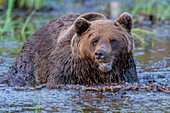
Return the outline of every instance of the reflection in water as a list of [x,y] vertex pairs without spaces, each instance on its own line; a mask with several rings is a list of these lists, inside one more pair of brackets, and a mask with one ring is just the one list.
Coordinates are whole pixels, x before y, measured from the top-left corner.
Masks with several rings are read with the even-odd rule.
[[170,71],[170,53],[169,49],[170,51],[170,45],[169,47],[170,41],[158,41],[154,42],[154,44],[148,46],[142,47],[144,48],[138,47],[140,48],[136,47],[134,57],[135,55],[136,62],[137,60],[137,65],[139,69],[139,73],[142,72],[146,71],[149,72],[153,72],[153,71],[155,72],[163,70]]
[[11,66],[14,62],[16,58],[17,57],[19,52],[20,52],[21,46],[22,48],[23,43],[20,43],[16,41],[0,40],[0,76],[3,72],[7,72],[9,68],[9,66]]

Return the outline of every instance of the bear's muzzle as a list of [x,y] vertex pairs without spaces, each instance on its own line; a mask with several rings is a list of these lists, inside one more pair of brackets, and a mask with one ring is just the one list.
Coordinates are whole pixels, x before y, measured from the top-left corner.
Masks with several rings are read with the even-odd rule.
[[99,69],[103,72],[108,72],[112,70],[112,60],[111,62],[105,63],[99,63]]

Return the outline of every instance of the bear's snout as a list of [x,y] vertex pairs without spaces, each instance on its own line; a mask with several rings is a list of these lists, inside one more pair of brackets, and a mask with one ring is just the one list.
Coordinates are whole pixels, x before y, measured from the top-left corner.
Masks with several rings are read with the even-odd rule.
[[112,61],[109,60],[107,54],[104,50],[100,49],[98,49],[95,53],[96,63],[97,61],[99,68],[98,66],[99,70],[101,70],[103,72],[108,72],[112,70]]
[[95,53],[96,60],[97,59],[104,59],[106,55],[106,52],[102,50],[97,50]]

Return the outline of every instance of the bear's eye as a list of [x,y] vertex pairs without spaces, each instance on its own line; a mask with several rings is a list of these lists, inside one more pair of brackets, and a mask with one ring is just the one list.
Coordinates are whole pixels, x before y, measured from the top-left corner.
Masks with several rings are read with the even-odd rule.
[[111,42],[109,43],[113,44],[117,41],[114,39],[113,39],[109,41]]
[[118,26],[118,23],[116,22],[113,23],[115,24],[113,25]]
[[93,46],[96,46],[98,41],[99,40],[93,40],[92,43]]

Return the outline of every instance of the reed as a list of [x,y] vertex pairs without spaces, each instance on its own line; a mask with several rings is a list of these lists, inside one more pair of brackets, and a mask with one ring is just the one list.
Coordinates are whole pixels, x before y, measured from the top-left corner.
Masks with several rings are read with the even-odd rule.
[[26,27],[28,24],[28,23],[33,15],[34,15],[35,11],[33,11],[27,18],[23,26],[22,25],[21,33],[22,39],[25,40],[25,34],[24,34]]
[[33,9],[37,10],[43,7],[45,3],[45,0],[17,0],[17,6],[20,8],[24,8],[24,7],[28,9],[28,10],[32,10]]
[[39,99],[37,103],[36,108],[34,113],[38,113],[38,109],[40,104],[40,96]]
[[168,2],[168,0],[161,0],[163,1],[157,0],[134,0],[134,7],[130,9],[126,8],[124,9],[129,10],[130,10],[132,15],[135,16],[138,14],[147,14],[145,15],[149,16],[153,14],[156,15],[157,22],[158,21],[163,21],[169,19],[170,19],[170,15],[169,14],[170,10],[170,6]]
[[133,28],[132,31],[132,35],[134,38],[137,44],[146,43],[147,43],[145,40],[146,37],[155,37],[156,32],[154,31],[146,30],[138,28]]
[[[19,21],[14,20],[11,15],[12,10],[15,2],[15,0],[8,0],[8,7],[5,14],[1,16],[0,17],[0,18],[2,21],[5,20],[3,24],[2,22],[0,25],[0,39],[5,39],[3,38],[8,36],[6,35],[10,35],[10,39],[11,38],[15,39],[14,34],[14,33],[18,32],[16,28],[18,25],[21,26],[23,27],[20,30],[21,41],[23,41],[27,38],[25,38],[25,33],[24,35],[27,25],[28,27],[28,24],[31,18],[35,13],[35,10],[33,11],[32,12],[27,18],[25,22],[24,23],[24,18],[20,18]],[[22,1],[21,4],[23,4]]]
[[8,3],[8,7],[6,12],[6,16],[5,23],[1,28],[0,26],[0,38],[3,38],[3,34],[6,32],[8,32],[13,33],[14,29],[13,23],[14,24],[11,18],[11,14],[15,0],[9,0]]
[[81,113],[85,113],[84,112],[81,108],[77,107],[76,107]]

